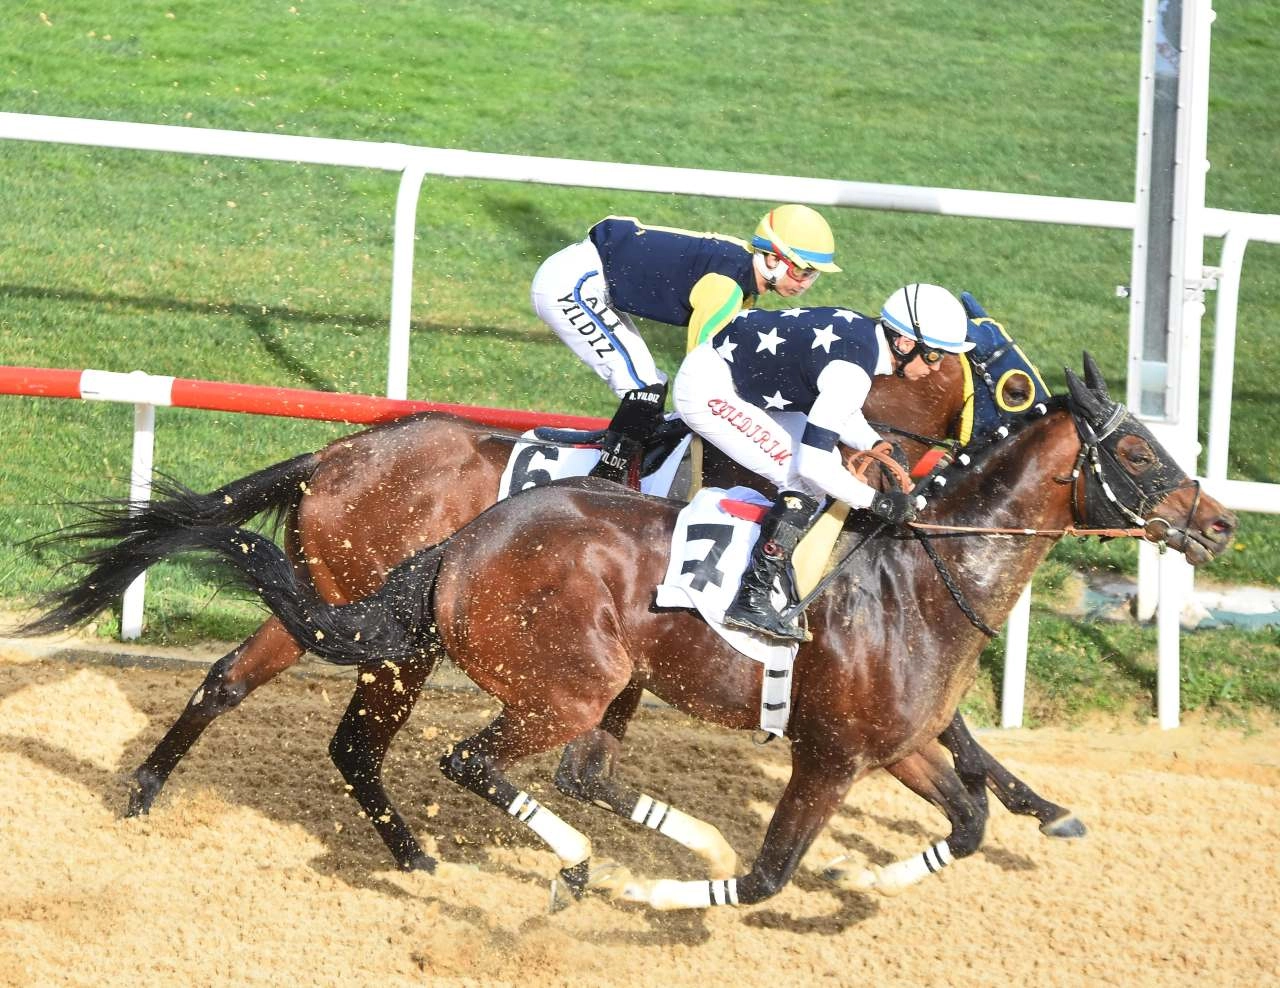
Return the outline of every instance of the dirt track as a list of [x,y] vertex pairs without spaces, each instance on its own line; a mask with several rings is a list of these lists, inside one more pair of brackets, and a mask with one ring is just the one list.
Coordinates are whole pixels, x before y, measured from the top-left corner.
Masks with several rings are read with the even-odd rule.
[[[740,982],[775,985],[1261,985],[1278,983],[1280,730],[1249,735],[1194,729],[1103,732],[989,732],[983,742],[1040,791],[1075,810],[1091,829],[1083,842],[1050,841],[1029,821],[995,808],[983,851],[893,899],[840,891],[808,873],[768,903],[747,909],[661,914],[593,899],[551,916],[545,907],[554,857],[439,776],[433,764],[444,744],[481,724],[487,704],[472,694],[433,690],[403,732],[388,765],[389,786],[427,846],[445,862],[437,876],[400,875],[344,793],[324,749],[350,692],[347,678],[314,664],[282,678],[210,728],[146,820],[121,819],[126,773],[147,753],[204,675],[201,667],[141,668],[0,650],[0,772],[8,786],[0,814],[0,985],[704,985]],[[749,862],[787,775],[785,744],[756,748],[747,737],[708,728],[665,710],[650,709],[634,725],[623,771],[649,791],[717,824]],[[816,866],[843,852],[879,864],[914,853],[945,832],[941,816],[884,775],[860,783],[807,860]],[[570,804],[535,786],[564,817],[592,835],[597,852],[648,876],[701,877],[689,854],[598,811]],[[549,758],[522,775],[531,783],[549,779]]]

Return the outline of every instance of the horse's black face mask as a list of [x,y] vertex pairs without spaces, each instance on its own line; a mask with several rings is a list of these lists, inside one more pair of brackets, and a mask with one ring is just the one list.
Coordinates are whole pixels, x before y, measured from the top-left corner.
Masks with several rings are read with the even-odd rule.
[[[1144,425],[1129,414],[1124,406],[1110,399],[1104,386],[1090,388],[1067,369],[1071,409],[1082,445],[1073,476],[1084,470],[1083,496],[1078,483],[1073,486],[1073,508],[1078,524],[1099,528],[1132,526],[1148,529],[1153,511],[1170,493],[1191,484],[1197,488],[1187,518],[1193,517],[1200,494],[1198,483],[1190,479]],[[1090,358],[1086,353],[1086,371],[1102,383]]]

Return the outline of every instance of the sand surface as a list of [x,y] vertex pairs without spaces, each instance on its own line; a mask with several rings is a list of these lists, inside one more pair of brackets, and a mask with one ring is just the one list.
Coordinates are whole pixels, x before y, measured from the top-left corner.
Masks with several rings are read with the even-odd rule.
[[[1195,727],[984,732],[982,742],[1044,795],[1073,809],[1091,830],[1081,841],[1052,840],[996,805],[981,852],[894,898],[838,890],[809,871],[767,903],[748,908],[662,914],[593,897],[554,915],[546,907],[555,858],[496,811],[443,780],[434,764],[445,744],[478,728],[494,706],[482,695],[451,689],[430,689],[391,752],[386,777],[400,807],[442,866],[436,875],[400,874],[342,786],[325,748],[349,696],[350,675],[308,660],[216,722],[179,768],[148,818],[122,819],[128,773],[144,758],[203,678],[203,666],[178,660],[144,667],[58,646],[36,651],[0,646],[0,977],[0,985],[168,986],[229,985],[854,985],[1280,985],[1279,730],[1244,733]],[[752,860],[788,771],[785,743],[756,747],[749,737],[703,726],[668,710],[649,708],[634,723],[622,772],[649,792],[717,824],[746,861]],[[881,864],[916,853],[946,833],[942,816],[881,773],[857,785],[805,863],[814,869],[839,854]],[[649,877],[703,877],[690,853],[601,811],[567,802],[549,787],[551,757],[530,763],[518,778],[593,840],[597,852]]]

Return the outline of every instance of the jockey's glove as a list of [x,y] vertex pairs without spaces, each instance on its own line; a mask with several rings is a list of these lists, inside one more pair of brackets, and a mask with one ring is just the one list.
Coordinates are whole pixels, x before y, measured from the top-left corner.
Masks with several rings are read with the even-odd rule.
[[902,525],[915,519],[916,511],[912,496],[906,493],[898,491],[876,492],[867,510],[873,514],[896,525]]

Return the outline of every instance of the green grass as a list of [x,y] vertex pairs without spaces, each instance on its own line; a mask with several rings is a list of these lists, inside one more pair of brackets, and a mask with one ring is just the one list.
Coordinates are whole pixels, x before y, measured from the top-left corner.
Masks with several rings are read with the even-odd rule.
[[[71,0],[54,8],[18,1],[0,14],[0,107],[12,111],[577,158],[1117,200],[1132,199],[1141,4],[1105,7],[1076,0],[1049,9],[1023,3],[815,2],[785,13],[757,0],[731,5],[701,0],[581,3],[295,2],[222,6]],[[395,175],[358,170],[0,141],[0,363],[152,373],[378,394],[385,382]],[[607,212],[635,213],[653,222],[747,235],[763,206],[752,202],[427,178],[418,217],[410,396],[447,401],[606,415],[614,401],[529,311],[528,283],[538,263]],[[1128,305],[1113,290],[1129,277],[1129,237],[1110,231],[845,209],[829,211],[845,275],[821,278],[808,300],[870,309],[904,281],[929,280],[972,291],[1014,332],[1056,388],[1087,346],[1123,395]],[[16,543],[67,520],[60,501],[126,491],[130,408],[10,397],[0,402],[0,599],[21,603],[49,581],[53,561],[34,557]],[[1263,5],[1220,2],[1213,30],[1208,201],[1212,206],[1280,214],[1280,187],[1274,181],[1280,13]],[[1280,317],[1280,247],[1251,245],[1242,286],[1230,473],[1235,478],[1280,482],[1280,435],[1274,427],[1274,354]],[[348,431],[336,425],[160,409],[157,466],[196,487],[212,486]],[[254,614],[196,571],[173,565],[152,573],[149,633],[174,641],[241,635]],[[1207,572],[1213,579],[1275,585],[1280,568],[1280,520],[1246,516],[1236,548]],[[1134,570],[1133,546],[1061,544],[1045,568]],[[683,333],[649,327],[661,364],[674,371]],[[1069,639],[1111,669],[1117,661],[1083,629]],[[1212,319],[1205,326],[1202,420],[1206,418]],[[1252,640],[1214,632],[1223,653],[1252,649]]]

